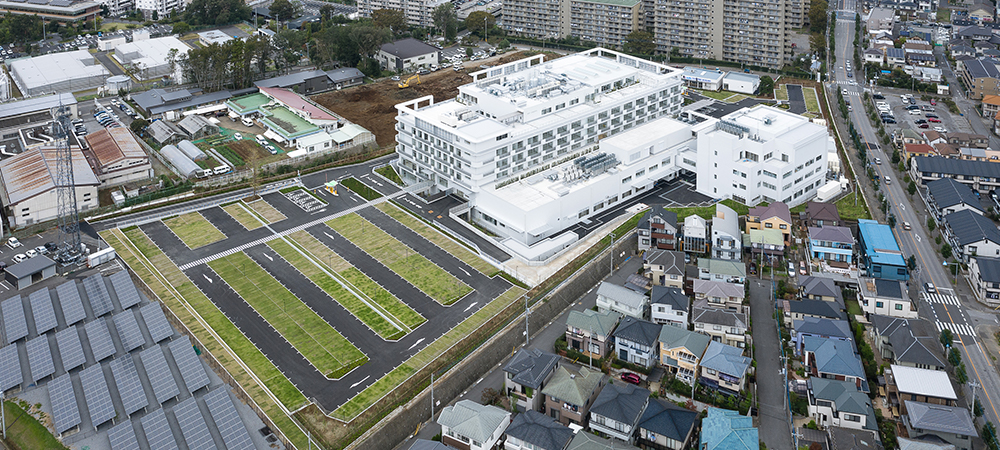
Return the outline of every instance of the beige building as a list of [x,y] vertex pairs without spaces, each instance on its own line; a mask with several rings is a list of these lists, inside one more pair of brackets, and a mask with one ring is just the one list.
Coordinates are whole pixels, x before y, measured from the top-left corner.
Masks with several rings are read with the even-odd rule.
[[677,327],[669,326],[662,326],[659,337],[660,363],[671,371],[678,379],[692,386],[697,378],[701,359],[711,340],[709,336]]
[[104,129],[95,133],[90,134],[85,137],[89,147],[82,151],[101,184],[102,188],[150,178],[154,175],[147,153],[128,128],[119,127]]
[[381,9],[390,9],[403,11],[408,25],[427,27],[433,27],[433,10],[442,4],[449,3],[447,0],[358,0],[358,14],[363,17],[370,17],[373,11]]
[[585,41],[595,42],[600,46],[616,49],[621,49],[625,42],[625,38],[631,33],[640,29],[640,21],[642,17],[642,0],[570,0],[570,25],[571,35]]
[[[0,201],[6,209],[10,228],[16,228],[56,219],[58,215],[58,195],[56,185],[56,165],[57,149],[50,146],[38,146],[0,161]],[[81,212],[98,207],[97,189],[100,183],[81,151],[74,145],[71,149],[74,178],[78,209]]]
[[539,39],[560,38],[570,35],[570,1],[564,0],[506,0],[503,6],[503,26],[509,33],[526,37]]

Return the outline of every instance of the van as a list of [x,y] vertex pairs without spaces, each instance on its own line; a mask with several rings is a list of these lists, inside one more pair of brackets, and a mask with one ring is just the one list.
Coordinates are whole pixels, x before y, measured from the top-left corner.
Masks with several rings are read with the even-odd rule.
[[889,176],[885,176],[884,178],[884,182],[886,185],[890,185],[891,183],[891,178]]
[[224,174],[230,171],[230,167],[225,165],[220,165],[222,166],[218,166],[213,169],[213,172],[215,175]]
[[212,174],[212,170],[199,170],[195,172],[195,176],[198,178],[206,178]]
[[258,134],[256,135],[255,136],[255,140],[256,140],[258,144],[263,145],[261,146],[266,145],[267,141],[266,140],[262,135]]
[[241,120],[242,124],[245,126],[249,127],[253,127],[254,125],[253,120],[247,117],[243,117]]

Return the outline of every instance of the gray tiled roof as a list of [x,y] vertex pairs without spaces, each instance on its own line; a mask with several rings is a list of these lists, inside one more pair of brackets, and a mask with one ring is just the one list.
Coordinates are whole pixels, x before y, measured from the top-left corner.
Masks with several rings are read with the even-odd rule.
[[646,264],[656,265],[660,265],[664,266],[664,273],[684,276],[684,253],[679,251],[673,251],[657,249],[652,249],[645,252],[643,259]]
[[416,439],[412,445],[408,450],[452,450],[452,448],[447,446],[440,442],[424,440],[425,439]]
[[727,298],[732,297],[740,299],[745,298],[745,291],[740,284],[729,283],[722,281],[694,279],[693,284],[693,289],[695,293],[701,293],[708,297],[716,297]]
[[445,407],[437,419],[438,424],[448,427],[460,435],[482,442],[487,441],[502,425],[509,413],[497,407],[488,405],[481,405],[470,400],[461,400],[454,405]]
[[971,436],[978,436],[977,430],[967,409],[959,407],[936,405],[908,400],[904,402],[908,414],[911,427],[923,430]]
[[877,296],[886,298],[901,299],[905,298],[902,289],[901,283],[897,280],[873,279],[876,288]]
[[572,438],[574,433],[570,428],[565,426],[546,415],[530,409],[525,413],[517,415],[508,427],[505,433],[508,437],[513,437],[530,444],[539,450],[562,450]]
[[650,228],[650,221],[651,217],[658,216],[665,222],[675,229],[677,228],[677,216],[676,212],[666,210],[663,205],[653,205],[641,218],[638,224],[638,228],[642,229],[646,229]]
[[725,327],[734,327],[747,329],[747,314],[715,308],[699,308],[697,307],[693,310],[691,323],[702,323],[714,325],[721,325]]
[[646,296],[625,287],[606,282],[602,282],[598,288],[597,295],[611,299],[623,304],[631,308],[639,308],[646,303]]
[[809,296],[813,295],[827,297],[833,297],[843,306],[843,292],[832,279],[819,277],[807,276],[799,278],[799,284],[800,288],[805,295]]
[[984,282],[1000,282],[1000,259],[996,258],[980,257],[975,257],[980,271],[980,276]]
[[947,158],[939,156],[916,156],[912,158],[920,172],[935,174],[941,174],[946,177],[953,177],[957,175],[963,175],[969,177],[979,177],[1000,178],[1000,164],[989,161],[964,160],[952,158]]
[[644,410],[649,399],[650,391],[633,385],[619,382],[610,384],[601,391],[590,410],[591,414],[597,414],[625,424],[635,424]]
[[725,374],[742,378],[750,366],[751,358],[742,355],[743,351],[742,349],[721,343],[716,341],[711,341],[700,363],[702,368],[713,369]]
[[328,77],[327,73],[321,70],[313,70],[311,71],[303,71],[257,81],[254,84],[258,87],[275,88],[289,88],[315,78]]
[[520,349],[503,368],[504,372],[513,375],[511,379],[519,384],[535,389],[539,389],[547,376],[554,370],[559,360],[559,356],[551,353],[545,352],[539,349]]
[[846,227],[836,226],[825,226],[821,227],[808,227],[809,239],[842,243],[854,243],[854,238],[850,229]]
[[684,442],[694,427],[698,413],[678,406],[671,402],[659,399],[651,398],[637,426],[642,429],[680,442]]
[[412,38],[408,38],[397,41],[381,45],[381,50],[385,52],[393,55],[398,58],[407,59],[413,57],[437,52],[438,49],[416,39]]
[[677,311],[689,311],[689,298],[685,295],[681,289],[672,287],[657,286],[653,286],[651,293],[651,303],[656,304],[667,304],[671,306],[672,310]]
[[356,68],[347,67],[349,68],[340,68],[332,70],[326,72],[333,83],[342,82],[364,77],[364,74]]
[[612,439],[607,439],[596,436],[588,432],[577,432],[570,443],[565,450],[637,450],[637,448],[629,444]]
[[922,319],[900,319],[899,325],[893,328],[888,335],[888,342],[893,348],[895,362],[914,364],[918,366],[939,367],[944,367],[945,363],[941,358],[942,351],[939,343],[937,331],[931,323]]
[[685,348],[693,354],[700,358],[704,353],[712,338],[708,336],[678,327],[670,326],[665,326],[661,328],[660,334],[658,339],[662,347],[669,349],[682,347]]
[[944,208],[964,203],[982,211],[981,203],[975,195],[970,187],[959,182],[951,178],[943,178],[926,183],[930,194],[939,208]]
[[54,267],[56,264],[53,260],[43,255],[39,255],[28,259],[20,263],[14,264],[5,269],[6,272],[16,279],[24,278],[50,267]]
[[609,336],[621,318],[621,314],[613,311],[599,312],[588,309],[583,311],[570,311],[567,321],[567,326],[590,331],[599,336]]
[[852,338],[853,334],[847,321],[841,320],[834,320],[822,318],[805,317],[801,320],[797,320],[793,321],[793,329],[798,333],[802,333],[819,336],[823,336],[845,338]]
[[882,448],[880,440],[873,431],[838,427],[831,427],[828,431],[830,436],[831,450],[881,450]]
[[851,376],[864,379],[865,375],[860,358],[855,352],[853,342],[809,336],[805,338],[805,351],[814,353],[816,367],[819,372],[840,375]]
[[870,400],[867,395],[859,391],[855,383],[838,380],[815,377],[810,377],[808,381],[814,397],[818,399],[833,401],[836,405],[837,411],[863,415],[867,415],[872,406]]
[[584,367],[562,365],[557,368],[555,373],[546,386],[542,390],[543,394],[574,405],[583,406],[604,379],[604,373]]
[[642,345],[655,347],[662,325],[630,317],[625,317],[621,322],[613,334],[616,339],[624,339]]
[[977,59],[962,62],[965,70],[973,79],[986,77],[991,78],[1000,78],[1000,71],[998,71],[996,65],[991,60]]
[[837,221],[841,220],[840,216],[835,204],[822,202],[816,202],[812,201],[808,202],[806,212],[810,220]]
[[780,202],[773,202],[767,206],[750,208],[747,215],[757,217],[761,223],[762,222],[773,217],[776,217],[788,223],[791,223],[791,215],[787,204]]
[[990,219],[969,210],[962,210],[945,216],[946,222],[960,245],[965,245],[985,240],[1000,244],[1000,230]]
[[797,300],[788,301],[789,308],[789,312],[835,319],[846,320],[848,315],[835,303],[816,299]]

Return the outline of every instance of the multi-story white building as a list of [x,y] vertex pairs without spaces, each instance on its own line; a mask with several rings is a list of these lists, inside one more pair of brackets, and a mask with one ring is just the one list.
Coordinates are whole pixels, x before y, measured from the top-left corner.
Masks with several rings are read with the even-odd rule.
[[[186,4],[178,0],[135,0],[135,9],[139,10],[150,17],[156,12],[158,17],[161,18],[168,17],[172,11],[182,7]],[[121,1],[119,0],[109,0],[112,1]]]

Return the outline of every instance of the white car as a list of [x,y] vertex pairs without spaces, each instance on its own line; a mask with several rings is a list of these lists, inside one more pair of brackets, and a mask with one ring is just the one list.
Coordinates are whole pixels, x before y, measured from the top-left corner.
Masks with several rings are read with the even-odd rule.
[[30,249],[25,252],[25,253],[28,258],[32,258],[36,256],[38,256],[38,252],[33,249]]
[[789,262],[788,265],[788,273],[789,277],[795,277],[796,273],[795,266],[793,262]]
[[236,132],[235,134],[234,132],[233,138],[236,140],[242,140],[243,138],[242,134],[238,132]]
[[19,263],[24,261],[29,258],[26,255],[22,254],[18,254],[13,257],[13,262],[15,263]]
[[7,240],[6,245],[10,248],[12,249],[20,247],[23,245],[19,241],[16,237],[12,237]]
[[937,126],[933,128],[935,129],[934,130],[940,133],[947,133],[947,130],[943,127]]
[[845,88],[846,89],[842,89],[842,95],[846,96],[849,95],[849,91]]

